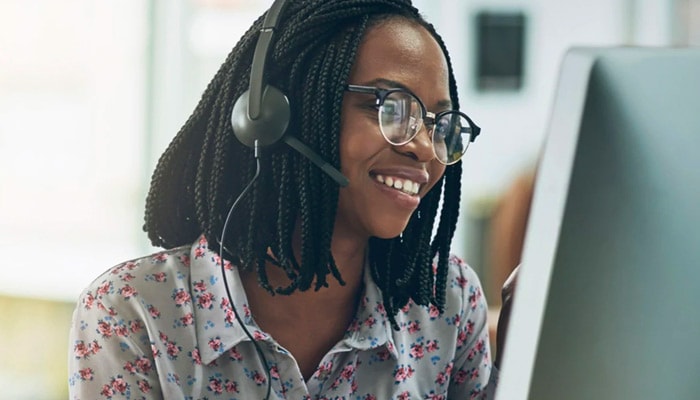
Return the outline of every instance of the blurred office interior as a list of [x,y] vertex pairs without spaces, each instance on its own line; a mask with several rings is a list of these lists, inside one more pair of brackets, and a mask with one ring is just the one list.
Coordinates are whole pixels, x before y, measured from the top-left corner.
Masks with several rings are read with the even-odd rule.
[[[81,290],[102,271],[119,262],[154,251],[141,229],[145,195],[156,160],[191,112],[209,80],[248,25],[270,5],[272,0],[118,0],[109,1],[1,0],[0,5],[0,243],[3,258],[0,279],[0,399],[62,399],[67,397],[68,331],[72,309]],[[700,0],[413,0],[443,36],[450,50],[459,83],[461,106],[482,128],[483,133],[464,158],[463,208],[452,250],[466,259],[480,274],[489,300],[496,307],[502,274],[494,273],[495,263],[510,265],[517,262],[520,236],[508,230],[508,221],[523,221],[529,178],[544,139],[560,61],[569,46],[700,46]],[[491,229],[495,211],[507,209],[499,217],[505,228]],[[520,193],[519,206],[503,206],[514,192]]]

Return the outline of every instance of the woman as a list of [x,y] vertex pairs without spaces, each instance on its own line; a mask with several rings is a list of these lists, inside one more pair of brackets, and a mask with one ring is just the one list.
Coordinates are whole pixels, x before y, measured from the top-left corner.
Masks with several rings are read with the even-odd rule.
[[[315,150],[349,181],[344,188],[297,151],[282,144],[263,150],[258,180],[255,152],[234,137],[230,119],[234,103],[247,88],[251,59],[263,19],[257,21],[230,54],[206,90],[197,108],[162,156],[155,171],[147,201],[145,229],[154,244],[170,250],[124,263],[107,271],[85,290],[75,313],[71,339],[71,398],[302,399],[484,398],[491,371],[485,303],[477,277],[469,267],[448,252],[458,215],[462,155],[479,130],[466,115],[459,113],[455,81],[446,48],[440,37],[406,0],[288,0],[281,14],[265,69],[267,80],[290,98],[291,118],[286,132]],[[227,215],[249,181],[252,188]]]

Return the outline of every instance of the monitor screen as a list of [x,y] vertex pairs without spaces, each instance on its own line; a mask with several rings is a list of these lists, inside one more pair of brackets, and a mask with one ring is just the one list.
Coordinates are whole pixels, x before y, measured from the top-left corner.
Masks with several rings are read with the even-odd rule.
[[562,64],[544,150],[540,162],[496,398],[500,400],[536,399],[541,400],[700,399],[700,48],[580,48],[569,51]]

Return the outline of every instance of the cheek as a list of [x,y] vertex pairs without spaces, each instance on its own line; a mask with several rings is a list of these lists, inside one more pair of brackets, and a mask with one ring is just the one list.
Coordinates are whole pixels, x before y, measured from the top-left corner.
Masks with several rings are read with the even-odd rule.
[[445,165],[440,163],[437,161],[433,160],[429,167],[430,180],[429,184],[429,188],[432,189],[436,183],[443,175],[446,169]]

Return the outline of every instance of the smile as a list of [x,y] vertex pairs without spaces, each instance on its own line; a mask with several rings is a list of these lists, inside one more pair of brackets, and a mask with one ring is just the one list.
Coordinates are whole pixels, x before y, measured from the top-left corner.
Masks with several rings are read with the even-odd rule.
[[406,179],[388,176],[379,175],[379,174],[374,176],[375,180],[387,186],[395,189],[407,194],[412,195],[416,195],[420,189],[420,185],[416,182]]

